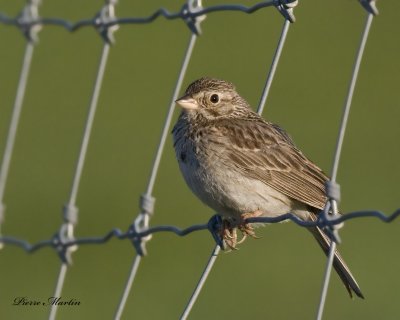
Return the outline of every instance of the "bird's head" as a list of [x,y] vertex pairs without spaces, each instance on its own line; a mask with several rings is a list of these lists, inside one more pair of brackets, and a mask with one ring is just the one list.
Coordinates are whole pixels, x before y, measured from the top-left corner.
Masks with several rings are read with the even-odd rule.
[[184,96],[175,101],[176,103],[183,108],[184,112],[195,115],[200,114],[209,119],[213,119],[223,117],[233,117],[243,112],[243,109],[249,110],[248,103],[237,93],[233,84],[222,80],[204,77],[193,82],[186,90]]

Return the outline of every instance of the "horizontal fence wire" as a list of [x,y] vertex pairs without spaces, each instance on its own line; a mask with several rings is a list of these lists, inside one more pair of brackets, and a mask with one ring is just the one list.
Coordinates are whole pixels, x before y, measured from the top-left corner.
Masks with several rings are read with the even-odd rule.
[[[186,236],[194,232],[208,230],[214,232],[216,226],[211,223],[193,225],[183,229],[169,225],[164,225],[151,227],[146,230],[141,232],[137,232],[132,228],[125,232],[117,228],[113,229],[104,235],[97,237],[82,237],[69,241],[61,242],[57,234],[53,237],[47,240],[43,240],[33,244],[21,239],[7,236],[0,237],[0,242],[6,244],[19,247],[27,252],[31,253],[47,247],[51,247],[60,252],[64,251],[64,249],[76,245],[80,246],[87,245],[103,244],[114,238],[122,240],[131,240],[139,238],[144,238],[150,235],[162,232],[172,233],[182,237]],[[289,213],[276,217],[259,217],[249,218],[244,221],[247,223],[278,223],[288,220],[292,221],[298,225],[307,228],[316,226],[321,228],[330,227],[337,225],[349,220],[354,220],[360,218],[375,218],[385,223],[389,223],[395,220],[400,214],[400,208],[388,216],[380,211],[369,210],[367,211],[357,211],[340,215],[340,216],[327,220],[321,213],[318,220],[314,221],[303,221],[293,214]],[[213,223],[213,218],[209,220]]]
[[188,21],[194,20],[196,18],[210,13],[231,11],[234,12],[241,12],[251,14],[261,9],[273,6],[277,7],[279,10],[279,6],[287,6],[291,4],[297,2],[297,0],[271,0],[267,1],[261,1],[251,6],[247,6],[236,4],[217,5],[204,8],[200,10],[192,11],[188,10],[188,6],[186,2],[179,12],[171,12],[164,8],[157,9],[156,11],[149,15],[144,17],[134,17],[116,18],[108,22],[102,22],[95,16],[89,19],[84,19],[74,22],[65,19],[50,17],[39,17],[28,22],[21,20],[19,16],[15,17],[9,17],[6,13],[0,12],[0,23],[21,28],[22,27],[39,25],[46,26],[56,26],[61,27],[70,32],[76,31],[85,27],[97,27],[101,26],[108,27],[116,25],[133,24],[142,24],[151,23],[159,17],[163,17],[168,20],[181,19]]

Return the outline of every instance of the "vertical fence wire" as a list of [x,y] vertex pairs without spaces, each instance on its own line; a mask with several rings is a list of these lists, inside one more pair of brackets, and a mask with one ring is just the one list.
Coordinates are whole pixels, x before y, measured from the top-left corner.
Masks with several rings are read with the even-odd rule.
[[[110,45],[106,43],[104,44],[94,88],[90,103],[89,110],[86,122],[79,154],[74,176],[69,199],[67,206],[67,210],[71,208],[76,208],[76,200],[81,179],[84,164],[86,157],[91,132],[93,125],[102,83],[109,54]],[[64,261],[61,266],[55,291],[55,297],[59,297],[61,294],[68,267]],[[67,240],[73,238],[73,233],[74,223],[67,219],[66,223],[63,225],[67,231]],[[53,304],[50,311],[49,320],[55,320],[57,309],[57,305]]]
[[276,71],[277,67],[279,63],[288,32],[290,24],[291,24],[289,20],[285,19],[280,37],[272,62],[267,78],[263,91],[259,105],[257,109],[257,113],[261,115],[263,112],[271,87]]
[[[183,62],[173,94],[165,121],[164,125],[151,172],[145,196],[149,197],[151,198],[162,155],[171,124],[173,115],[175,108],[175,102],[177,99],[182,86],[183,80],[187,70],[189,62],[191,58],[195,43],[198,35],[192,34],[191,35],[188,46],[184,58]],[[130,292],[138,270],[142,258],[137,254],[133,261],[131,269],[125,286],[124,291],[118,306],[116,314],[114,319],[120,319],[125,307],[128,296]]]
[[[354,66],[351,80],[344,108],[339,132],[335,152],[331,177],[331,181],[335,183],[336,181],[339,163],[343,142],[348,120],[355,87],[361,63],[365,47],[374,15],[370,12],[367,17],[359,48],[357,54]],[[322,290],[316,319],[321,320],[323,315],[324,308],[327,294],[334,255],[336,248],[336,242],[332,241],[327,261],[323,282]],[[336,208],[336,201],[331,199],[333,212],[335,215],[337,210]]]
[[21,72],[20,76],[10,124],[8,134],[6,140],[5,148],[3,156],[3,159],[0,170],[0,227],[2,222],[5,209],[4,200],[4,196],[12,155],[14,148],[18,126],[21,114],[23,103],[24,98],[26,90],[27,81],[31,64],[33,54],[34,50],[34,44],[29,40],[26,45]]

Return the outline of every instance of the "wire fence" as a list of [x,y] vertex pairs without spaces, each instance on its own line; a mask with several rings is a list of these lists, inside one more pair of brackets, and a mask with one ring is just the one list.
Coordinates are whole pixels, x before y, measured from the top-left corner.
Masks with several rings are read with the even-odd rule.
[[[186,319],[195,303],[223,245],[219,233],[222,223],[218,215],[213,216],[208,223],[191,226],[185,229],[167,225],[150,227],[150,219],[154,211],[155,198],[153,191],[175,108],[175,101],[181,91],[184,78],[198,37],[201,33],[200,26],[207,14],[230,11],[238,11],[249,14],[268,7],[275,7],[284,16],[284,22],[273,60],[271,64],[257,111],[261,115],[265,106],[291,24],[295,22],[294,10],[298,4],[298,0],[282,0],[262,1],[250,7],[239,5],[220,5],[203,8],[201,0],[190,0],[185,3],[179,12],[172,13],[165,9],[159,9],[147,17],[132,17],[122,18],[116,17],[114,7],[118,0],[109,0],[94,18],[73,22],[62,19],[41,17],[39,13],[40,0],[31,0],[17,17],[10,17],[0,11],[0,23],[20,28],[27,40],[23,63],[0,171],[0,226],[3,221],[5,212],[4,195],[27,83],[33,53],[38,34],[42,27],[57,26],[73,32],[85,27],[94,27],[103,39],[104,43],[89,108],[85,127],[77,160],[69,197],[63,212],[64,221],[53,237],[33,244],[21,239],[10,236],[0,236],[0,245],[13,245],[31,253],[50,247],[59,254],[61,265],[54,296],[60,296],[67,277],[68,266],[71,262],[72,254],[79,247],[85,245],[103,244],[114,238],[131,241],[137,253],[132,263],[132,267],[115,314],[115,319],[120,319],[122,315],[142,258],[147,253],[146,244],[155,233],[170,232],[182,237],[194,232],[208,230],[216,241],[216,245],[200,279],[182,314],[181,319]],[[145,192],[140,198],[140,211],[134,221],[125,232],[115,228],[104,235],[81,238],[75,238],[74,229],[78,220],[78,210],[76,202],[97,106],[111,45],[114,41],[113,34],[120,25],[150,23],[160,17],[183,20],[190,29],[191,33],[186,51],[171,100]],[[250,223],[275,223],[290,220],[303,227],[317,226],[326,230],[333,241],[328,258],[321,296],[316,319],[322,318],[336,243],[340,241],[338,230],[345,221],[358,218],[373,217],[388,223],[400,216],[400,209],[389,215],[374,210],[353,212],[342,215],[338,214],[337,203],[340,199],[340,188],[336,181],[343,142],[356,81],[369,32],[373,19],[378,13],[375,0],[359,0],[367,12],[367,19],[362,35],[345,104],[336,146],[331,175],[331,180],[327,185],[327,204],[316,221],[304,221],[290,213],[274,218],[261,217],[246,219]],[[48,319],[56,319],[57,306],[53,305]]]

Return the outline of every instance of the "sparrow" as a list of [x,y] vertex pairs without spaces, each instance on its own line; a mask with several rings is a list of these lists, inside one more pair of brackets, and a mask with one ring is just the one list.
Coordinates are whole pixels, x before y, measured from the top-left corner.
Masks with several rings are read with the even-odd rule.
[[[251,109],[250,105],[237,92],[233,84],[219,79],[204,77],[189,85],[183,97],[175,101],[183,109],[172,131],[175,151],[180,170],[189,188],[202,202],[217,212],[223,219],[221,234],[225,245],[233,249],[248,236],[256,237],[253,226],[244,221],[251,217],[277,217],[290,212],[303,221],[316,221],[327,200],[325,189],[325,184],[329,179],[320,168],[307,158],[295,145],[293,141],[283,128],[267,121]],[[351,297],[355,293],[359,298],[364,298],[359,286],[340,254],[336,249],[333,265]],[[326,255],[329,254],[331,240],[321,228],[317,227],[308,228]],[[240,230],[243,234],[242,240],[238,242],[236,230]]]

